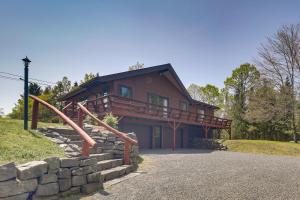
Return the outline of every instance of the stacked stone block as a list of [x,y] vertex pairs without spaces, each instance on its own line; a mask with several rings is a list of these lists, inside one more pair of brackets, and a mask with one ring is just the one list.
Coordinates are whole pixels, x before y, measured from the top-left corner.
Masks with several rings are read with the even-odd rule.
[[43,161],[34,161],[16,166],[14,163],[10,163],[0,166],[0,200],[16,200],[39,199],[57,199],[74,194],[80,194],[78,193],[89,194],[95,192],[103,188],[103,179],[96,159],[91,157],[89,158],[63,158],[51,157],[53,158],[48,158]]
[[[114,154],[114,158],[124,158],[124,142],[118,137],[114,134],[104,129],[99,128],[92,125],[85,124],[84,129],[97,143],[90,151],[91,154],[110,153]],[[82,143],[81,138],[73,130],[64,128],[42,128],[38,130],[54,142],[58,144],[59,146],[63,148],[66,154],[71,157],[78,157],[81,151]],[[131,153],[131,157],[134,164],[137,159],[138,155],[138,147],[133,145]],[[128,133],[127,135],[133,139],[137,140],[135,133]]]

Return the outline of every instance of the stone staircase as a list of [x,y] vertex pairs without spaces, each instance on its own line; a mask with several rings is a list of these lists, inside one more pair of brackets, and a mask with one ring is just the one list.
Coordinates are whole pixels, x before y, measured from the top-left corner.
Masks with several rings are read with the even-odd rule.
[[[102,179],[104,182],[120,177],[133,171],[137,168],[137,163],[133,161],[131,165],[123,165],[123,157],[124,143],[118,138],[113,134],[99,127],[95,128],[94,126],[85,126],[84,130],[96,141],[96,145],[90,149],[90,158],[96,158],[97,162],[97,165],[101,171]],[[79,135],[71,129],[63,127],[65,128],[44,128],[38,130],[42,133],[52,141],[56,143],[65,150],[65,154],[69,157],[80,157],[81,149],[83,143]],[[130,136],[134,138],[135,134]],[[137,153],[137,147],[136,149],[136,155]]]

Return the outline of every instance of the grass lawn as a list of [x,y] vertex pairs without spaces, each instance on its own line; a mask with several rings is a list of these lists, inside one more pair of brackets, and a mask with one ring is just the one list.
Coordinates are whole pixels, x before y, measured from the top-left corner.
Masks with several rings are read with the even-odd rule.
[[299,156],[300,158],[300,144],[289,142],[267,141],[269,140],[228,140],[223,143],[228,147],[228,151],[239,152],[249,153],[262,154],[275,155],[294,156]]
[[[33,160],[41,160],[47,157],[54,156],[64,156],[64,151],[45,137],[39,134],[34,131],[23,131],[23,120],[15,120],[3,118],[0,118],[0,163],[5,163],[11,161],[18,163],[22,163]],[[46,125],[57,126],[56,124],[39,123],[39,127],[48,126]]]

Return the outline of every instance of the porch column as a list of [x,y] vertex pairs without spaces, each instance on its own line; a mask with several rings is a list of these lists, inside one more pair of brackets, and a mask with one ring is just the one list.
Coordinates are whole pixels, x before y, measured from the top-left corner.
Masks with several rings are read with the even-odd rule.
[[209,127],[204,126],[203,129],[204,129],[205,139],[209,138],[208,137],[208,131]]
[[175,119],[173,122],[173,152],[175,150],[176,142],[176,130]]

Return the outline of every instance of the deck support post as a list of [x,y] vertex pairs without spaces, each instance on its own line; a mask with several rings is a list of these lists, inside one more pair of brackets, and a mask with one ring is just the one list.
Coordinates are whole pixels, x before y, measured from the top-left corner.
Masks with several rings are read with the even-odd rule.
[[176,142],[176,132],[175,119],[173,122],[173,152],[175,150]]
[[32,110],[32,118],[31,129],[35,130],[36,128],[37,130],[38,118],[39,106],[39,102],[35,100],[34,99]]
[[182,124],[180,122],[176,124],[176,122],[174,119],[173,122],[174,123],[168,122],[169,126],[173,129],[173,147],[172,145],[173,152],[175,150],[176,144],[176,132],[177,128]]
[[208,126],[204,126],[203,129],[204,129],[205,139],[209,138],[208,137],[209,126],[208,128]]
[[83,128],[83,113],[81,109],[79,107],[78,112],[78,126],[81,128]]

